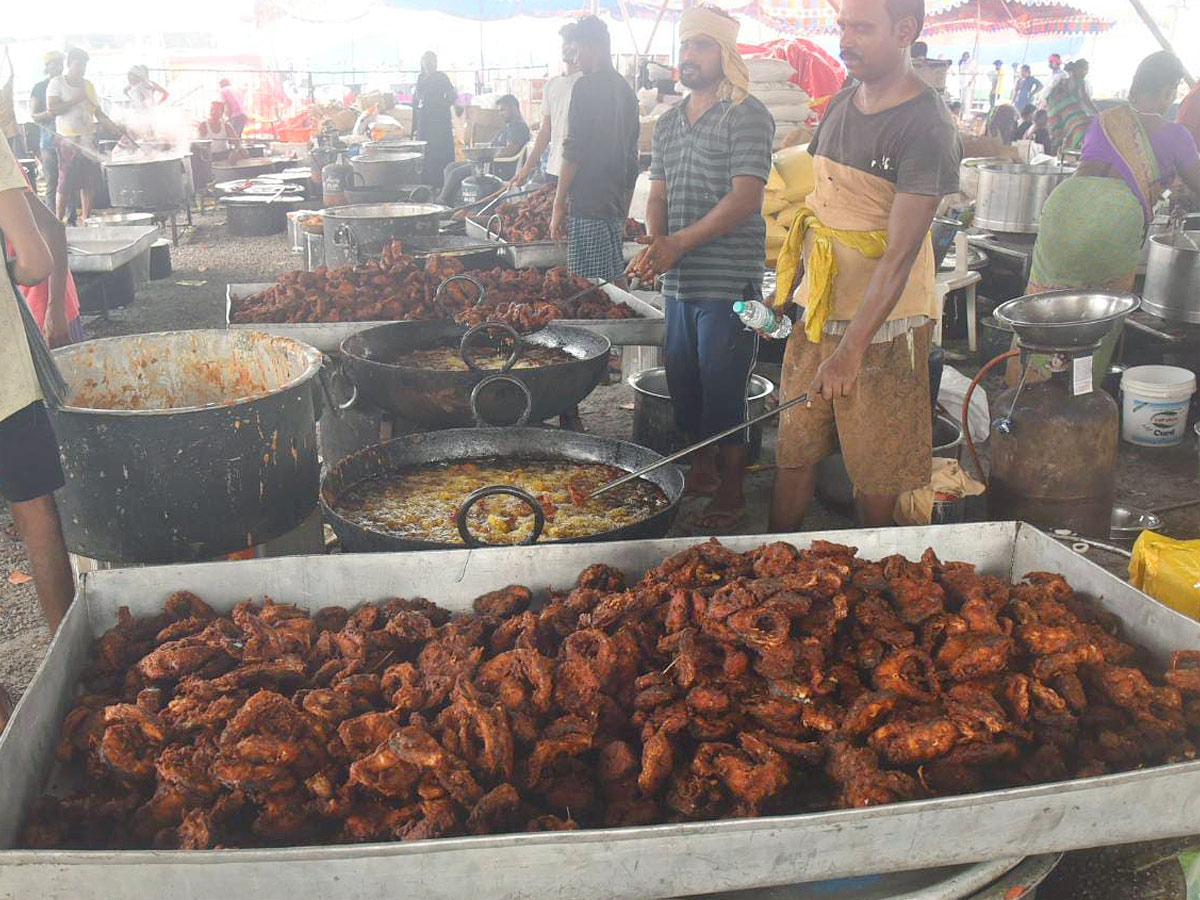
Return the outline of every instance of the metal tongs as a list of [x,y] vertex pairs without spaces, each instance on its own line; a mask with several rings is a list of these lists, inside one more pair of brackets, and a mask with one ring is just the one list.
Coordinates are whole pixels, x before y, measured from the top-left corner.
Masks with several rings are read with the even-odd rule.
[[744,422],[674,453],[634,472],[625,475],[602,486],[589,494],[580,501],[580,504],[639,478],[665,465],[672,463],[722,439],[781,413],[788,409],[808,401],[808,394],[806,393],[783,403],[774,409],[759,415]]

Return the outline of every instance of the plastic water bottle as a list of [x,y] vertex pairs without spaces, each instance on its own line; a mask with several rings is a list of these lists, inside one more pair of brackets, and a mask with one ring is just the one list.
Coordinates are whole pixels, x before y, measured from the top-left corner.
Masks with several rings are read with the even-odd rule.
[[778,314],[764,304],[758,301],[735,301],[732,306],[734,312],[747,327],[775,340],[782,340],[787,338],[791,333],[793,326],[791,319],[786,316]]

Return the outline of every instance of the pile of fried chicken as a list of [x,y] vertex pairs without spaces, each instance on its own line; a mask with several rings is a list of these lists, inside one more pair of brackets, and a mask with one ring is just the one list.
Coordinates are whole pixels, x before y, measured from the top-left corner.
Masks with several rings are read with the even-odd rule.
[[[554,185],[547,185],[518,200],[503,203],[494,210],[472,217],[480,224],[486,227],[495,215],[500,217],[500,238],[511,243],[531,243],[551,240],[550,227],[556,189]],[[647,234],[644,224],[628,217],[624,224],[624,237],[628,242]]]
[[591,282],[570,274],[565,268],[518,271],[500,268],[469,274],[484,286],[484,300],[476,305],[480,291],[468,282],[458,280],[446,286],[439,304],[437,297],[438,288],[447,278],[464,273],[464,267],[456,258],[431,255],[422,264],[405,252],[402,242],[394,241],[384,249],[381,259],[354,266],[287,272],[268,291],[232,301],[231,320],[234,324],[396,321],[453,317],[459,324],[474,325],[485,321],[505,323],[524,334],[537,330],[556,319],[613,319],[637,317],[635,312],[625,303],[615,303],[599,287],[576,298]]
[[188,849],[395,840],[719,819],[870,805],[1096,775],[1194,758],[1200,725],[1200,652],[1179,652],[1165,673],[1149,673],[1143,651],[1119,638],[1115,621],[1054,574],[1032,573],[1017,585],[938,558],[860,560],[853,548],[818,541],[805,552],[780,542],[738,554],[712,540],[671,557],[631,587],[615,569],[595,564],[538,609],[528,588],[512,586],[475,599],[472,613],[456,617],[424,599],[395,599],[353,610],[330,606],[312,614],[286,604],[243,602],[224,618],[191,593],[175,594],[157,618],[134,621],[127,612],[97,643],[83,694],[65,722],[57,756],[86,786],[66,798],[43,797],[23,835],[28,847]]

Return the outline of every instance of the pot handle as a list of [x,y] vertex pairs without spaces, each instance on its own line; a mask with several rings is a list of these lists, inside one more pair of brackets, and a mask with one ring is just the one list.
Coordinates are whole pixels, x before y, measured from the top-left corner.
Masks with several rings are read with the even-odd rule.
[[[352,170],[347,176],[345,186],[350,188],[365,187],[366,185],[365,179],[360,172],[356,170]],[[356,179],[363,184],[356,184]]]
[[481,375],[484,371],[477,366],[473,358],[468,352],[470,341],[476,334],[496,330],[501,331],[508,335],[513,341],[513,351],[500,371],[505,374],[512,369],[519,359],[525,348],[525,344],[520,335],[512,328],[505,323],[499,322],[485,322],[471,328],[462,336],[459,346],[460,355],[464,362],[471,371]]
[[348,247],[351,252],[358,263],[362,262],[358,240],[352,227],[347,224],[341,224],[336,227],[333,237],[333,241],[335,245]]
[[[494,213],[488,219],[485,227],[486,239],[499,242],[502,238],[503,218],[499,213]],[[497,225],[494,238],[492,232],[492,225],[494,221]]]
[[534,526],[530,536],[521,542],[522,546],[533,544],[540,538],[545,526],[545,511],[539,502],[527,492],[514,486],[504,485],[493,485],[478,489],[470,494],[456,512],[455,522],[460,536],[468,548],[492,546],[478,540],[470,532],[467,519],[470,510],[477,502],[490,496],[507,495],[520,499],[531,508],[534,518]]
[[474,277],[465,273],[450,276],[440,283],[435,294],[434,303],[446,318],[453,319],[453,314],[444,304],[442,300],[443,293],[447,286],[456,281],[468,281],[478,290],[478,298],[473,306],[479,306],[483,302],[486,291],[482,283]]
[[[347,375],[342,365],[338,365],[329,376],[327,381],[324,369],[321,374],[322,382],[329,404],[339,418],[342,411],[348,410],[355,406],[359,397],[358,386],[351,377]],[[333,395],[333,381],[339,376],[349,383],[351,390],[349,399],[343,402],[338,402]]]
[[530,389],[520,380],[508,374],[495,374],[482,379],[472,390],[470,398],[471,408],[476,427],[493,427],[483,417],[478,407],[478,401],[485,389],[498,382],[506,382],[516,385],[524,395],[525,407],[521,415],[511,427],[520,427],[527,424],[532,413],[533,399]]

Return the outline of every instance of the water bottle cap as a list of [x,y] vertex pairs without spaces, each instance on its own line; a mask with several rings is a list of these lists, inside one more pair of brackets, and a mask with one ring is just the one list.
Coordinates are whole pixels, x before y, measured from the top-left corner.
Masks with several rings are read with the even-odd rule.
[[745,301],[735,301],[733,304],[733,311],[739,315],[746,311],[747,305]]

